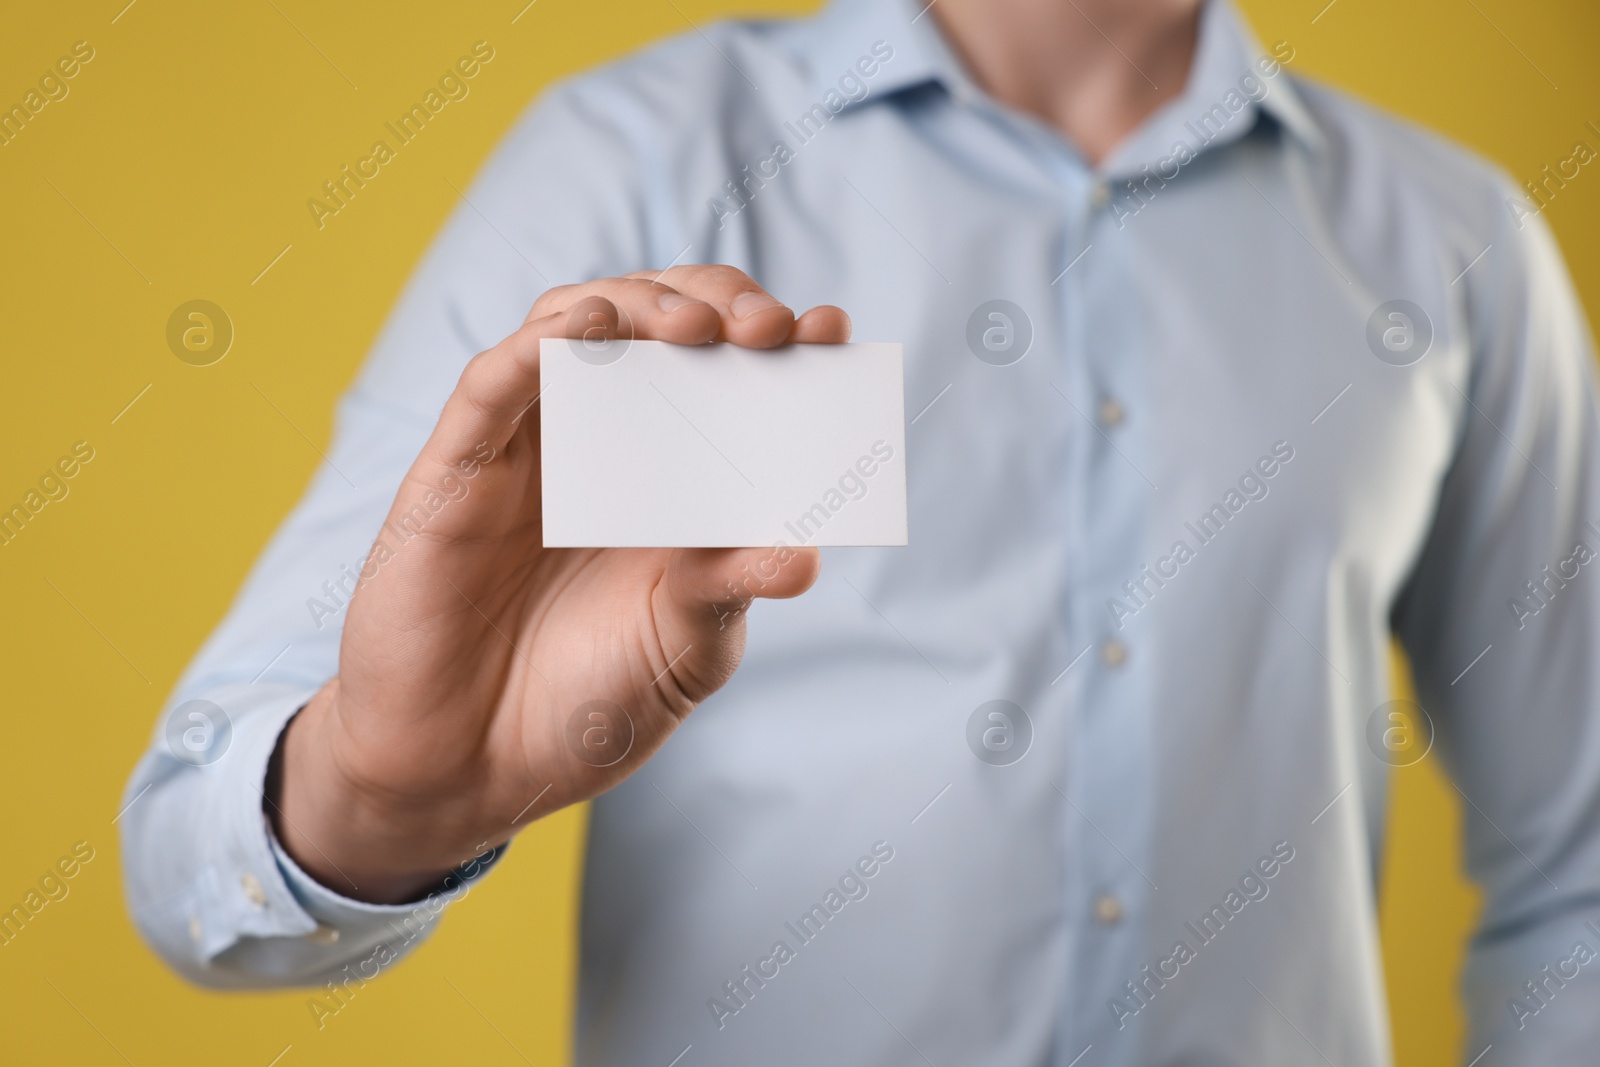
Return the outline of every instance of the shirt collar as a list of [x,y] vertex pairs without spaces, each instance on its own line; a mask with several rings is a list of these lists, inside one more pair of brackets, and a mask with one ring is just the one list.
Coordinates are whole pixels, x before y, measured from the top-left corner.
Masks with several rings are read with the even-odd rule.
[[808,65],[810,81],[819,101],[830,91],[840,93],[840,79],[848,74],[862,74],[857,65],[864,57],[873,57],[875,44],[892,49],[892,59],[877,62],[874,75],[864,78],[868,89],[866,96],[845,100],[842,111],[886,99],[902,91],[933,83],[941,84],[955,97],[978,91],[941,34],[925,3],[918,0],[834,0],[817,16],[806,24],[801,48]]
[[1293,48],[1280,41],[1274,54],[1265,51],[1230,0],[1208,0],[1202,10],[1195,58],[1184,91],[1152,115],[1115,150],[1101,168],[1108,173],[1136,172],[1140,165],[1170,154],[1180,142],[1195,154],[1239,139],[1254,130],[1262,116],[1268,116],[1313,151],[1320,151],[1326,139],[1283,66],[1283,57],[1293,61]]
[[[1325,143],[1323,134],[1276,56],[1265,51],[1231,0],[1208,0],[1202,10],[1195,58],[1186,88],[1125,140],[1107,161],[1107,171],[1137,170],[1138,164],[1169,152],[1178,138],[1195,150],[1234,140],[1251,130],[1262,113],[1270,116],[1310,148],[1319,150]],[[957,101],[983,96],[943,37],[923,0],[836,0],[806,25],[802,45],[814,90],[820,100],[830,91],[846,96],[841,111],[885,100],[902,91],[930,83],[942,84]],[[862,78],[868,93],[853,100],[840,91],[840,79],[849,73],[861,74],[857,64],[880,42],[893,50],[893,59],[877,63],[874,75]],[[1199,144],[1186,125],[1231,103],[1241,106],[1217,135]]]

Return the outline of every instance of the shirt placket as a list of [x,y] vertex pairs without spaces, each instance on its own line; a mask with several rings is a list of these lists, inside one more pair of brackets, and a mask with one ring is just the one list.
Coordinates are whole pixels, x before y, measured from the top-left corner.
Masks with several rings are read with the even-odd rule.
[[1051,284],[1063,326],[1058,385],[1065,417],[1073,422],[1065,481],[1070,504],[1066,549],[1072,556],[1067,629],[1074,666],[1066,675],[1070,730],[1067,780],[1059,784],[1065,840],[1064,911],[1070,949],[1056,1053],[1057,1067],[1067,1067],[1093,1045],[1126,1047],[1110,1063],[1133,1056],[1133,1036],[1118,1028],[1111,998],[1129,999],[1137,986],[1149,897],[1156,891],[1146,858],[1154,787],[1154,748],[1148,703],[1141,695],[1154,649],[1141,642],[1138,626],[1118,626],[1106,605],[1138,571],[1145,540],[1146,494],[1153,489],[1140,452],[1137,263],[1114,218],[1112,186],[1100,176],[1080,170],[1063,187],[1071,221],[1057,276]]

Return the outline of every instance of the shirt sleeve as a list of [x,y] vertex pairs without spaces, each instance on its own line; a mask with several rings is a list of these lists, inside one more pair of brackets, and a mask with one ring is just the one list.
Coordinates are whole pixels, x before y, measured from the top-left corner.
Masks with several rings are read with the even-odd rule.
[[1600,446],[1591,337],[1558,250],[1542,219],[1500,212],[1503,228],[1479,267],[1488,267],[1465,307],[1473,346],[1471,379],[1461,387],[1459,452],[1443,483],[1435,525],[1395,617],[1396,630],[1413,660],[1418,695],[1436,730],[1436,746],[1462,798],[1467,871],[1484,892],[1484,907],[1462,983],[1471,1029],[1466,1061],[1495,1046],[1489,1063],[1570,1063],[1590,1058],[1600,1026],[1600,925],[1600,859],[1600,555]]
[[[140,934],[171,966],[191,980],[208,986],[319,985],[398,957],[425,937],[454,891],[437,892],[420,905],[384,907],[360,903],[304,875],[274,841],[262,815],[266,768],[285,724],[337,670],[344,607],[401,479],[423,444],[467,360],[517,328],[537,294],[554,285],[650,267],[656,254],[643,235],[642,175],[630,120],[598,87],[573,83],[552,92],[511,131],[455,210],[410,282],[355,384],[340,403],[332,443],[306,494],[261,556],[226,617],[180,680],[127,787],[120,816],[126,900]],[[467,880],[493,861],[482,857]]]

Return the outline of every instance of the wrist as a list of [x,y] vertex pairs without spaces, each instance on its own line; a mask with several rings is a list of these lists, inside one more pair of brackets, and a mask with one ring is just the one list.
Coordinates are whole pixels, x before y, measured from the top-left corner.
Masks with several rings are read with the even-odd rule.
[[434,887],[466,855],[473,853],[472,842],[458,845],[447,827],[441,826],[439,806],[392,791],[374,790],[349,772],[349,741],[340,728],[337,677],[322,688],[286,726],[272,759],[264,792],[265,811],[284,850],[307,875],[341,895],[372,903],[399,903],[415,899]]

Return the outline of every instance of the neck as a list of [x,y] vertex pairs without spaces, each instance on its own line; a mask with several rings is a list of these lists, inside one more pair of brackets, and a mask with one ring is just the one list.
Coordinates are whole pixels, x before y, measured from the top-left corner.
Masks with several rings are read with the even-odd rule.
[[1070,140],[1090,163],[1095,166],[1162,104],[1182,94],[1194,56],[1202,0],[939,0],[930,10],[975,82],[998,101],[1041,118]]

